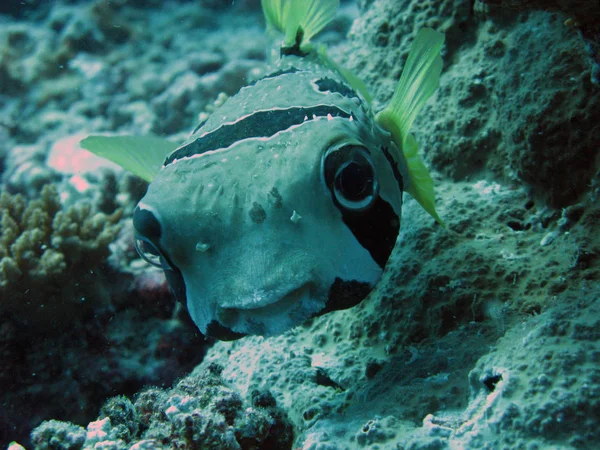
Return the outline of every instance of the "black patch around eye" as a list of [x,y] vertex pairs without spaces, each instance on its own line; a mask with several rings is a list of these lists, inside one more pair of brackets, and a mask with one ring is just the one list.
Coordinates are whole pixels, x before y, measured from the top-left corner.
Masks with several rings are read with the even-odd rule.
[[325,77],[314,82],[318,87],[319,91],[324,92],[331,92],[338,93],[345,97],[353,97],[358,98],[357,93],[353,89],[346,85],[342,83],[327,77]]
[[381,268],[384,268],[387,261],[395,245],[399,233],[400,223],[400,219],[396,214],[390,204],[385,201],[381,197],[377,197],[372,206],[366,211],[353,212],[342,210],[342,219],[362,246],[369,251],[370,255]]
[[[137,240],[148,245],[142,249],[153,255],[162,257],[169,269],[163,268],[166,275],[169,271],[173,270],[178,272],[180,278],[181,275],[176,268],[165,251],[161,248],[159,243],[162,235],[162,228],[156,216],[150,211],[137,206],[134,211],[133,216],[133,223]],[[174,287],[169,280],[176,297],[178,294],[178,288]],[[182,277],[181,279],[181,285],[184,286]],[[185,293],[185,288],[183,288],[183,293]],[[181,302],[185,304],[186,301]]]
[[361,282],[354,280],[346,281],[336,277],[333,284],[330,287],[326,307],[316,315],[322,315],[333,311],[351,308],[359,303],[370,293],[373,288],[372,284],[365,282]]
[[[389,203],[376,194],[368,209],[353,210],[343,206],[338,200],[334,192],[334,187],[339,190],[348,198],[346,193],[343,189],[347,188],[350,194],[358,195],[362,186],[352,187],[350,182],[339,181],[339,168],[345,165],[353,146],[348,146],[332,152],[325,157],[323,168],[323,176],[326,184],[332,192],[332,200],[342,214],[342,219],[359,242],[370,254],[373,259],[383,269],[395,245],[400,225],[400,218]],[[384,148],[386,156],[395,169],[394,173],[401,189],[402,187],[402,178],[389,152]],[[361,175],[358,170],[348,175]],[[357,165],[363,167],[358,158]],[[363,183],[364,187],[368,188],[368,184]]]
[[396,163],[390,153],[388,148],[386,147],[382,147],[382,151],[384,155],[388,161],[392,169],[394,176],[398,183],[401,192],[405,191],[404,190],[403,185],[403,178],[400,172]]
[[149,240],[153,242],[158,242],[161,236],[162,232],[160,223],[152,212],[145,209],[141,209],[138,205],[133,212],[133,225],[137,233]]

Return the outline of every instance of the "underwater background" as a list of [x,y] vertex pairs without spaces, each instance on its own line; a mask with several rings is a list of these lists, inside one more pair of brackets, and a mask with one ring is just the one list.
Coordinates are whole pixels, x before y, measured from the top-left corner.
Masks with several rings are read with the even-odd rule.
[[117,167],[82,150],[77,142],[91,133],[157,134],[182,142],[204,116],[245,85],[264,74],[268,42],[259,1],[61,0],[6,0],[0,6],[0,447],[50,449],[423,449],[600,449],[600,174],[600,5],[596,1],[540,0],[343,0],[335,20],[315,40],[328,46],[329,55],[367,83],[377,111],[390,99],[416,32],[426,25],[446,34],[441,85],[412,128],[436,183],[438,211],[448,226],[445,230],[405,195],[401,233],[382,280],[368,298],[352,309],[330,313],[274,338],[249,337],[233,342],[216,342],[203,337],[173,297],[161,272],[142,261],[134,250],[131,214],[148,185]]

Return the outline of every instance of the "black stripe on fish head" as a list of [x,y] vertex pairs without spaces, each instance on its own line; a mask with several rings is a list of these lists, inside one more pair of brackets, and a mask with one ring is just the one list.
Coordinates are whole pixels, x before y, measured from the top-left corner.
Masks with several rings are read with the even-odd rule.
[[241,140],[252,138],[269,138],[280,132],[308,121],[323,117],[332,117],[353,118],[352,114],[334,106],[324,105],[318,105],[313,107],[296,107],[284,109],[274,109],[255,112],[232,123],[228,123],[200,137],[178,149],[168,156],[164,165],[166,166],[180,159],[204,153],[210,151],[228,147]]
[[277,78],[283,75],[291,74],[296,73],[302,71],[292,66],[290,68],[283,70],[279,70],[275,72],[270,73],[262,77],[251,82],[243,88],[247,88],[255,85],[259,82],[264,80],[269,79]]
[[[293,74],[302,71],[292,66],[289,68],[284,70],[280,70],[267,74],[260,78],[254,80],[241,89],[246,89],[254,86],[259,82],[264,80],[278,78],[284,75]],[[195,128],[191,134],[194,135],[206,124],[208,119],[204,119]]]
[[338,93],[344,97],[353,98],[359,98],[355,90],[345,84],[335,80],[328,77],[324,77],[314,81],[318,91],[325,94],[332,93]]
[[328,294],[327,303],[324,309],[320,311],[315,316],[323,315],[333,311],[341,310],[350,308],[361,302],[372,290],[374,286],[370,283],[353,280],[343,280],[337,276],[330,288]]
[[394,247],[399,233],[400,223],[400,219],[390,204],[378,196],[372,207],[365,211],[359,212],[349,211],[341,208],[343,220],[363,247],[368,250],[375,262],[383,269],[389,258]]

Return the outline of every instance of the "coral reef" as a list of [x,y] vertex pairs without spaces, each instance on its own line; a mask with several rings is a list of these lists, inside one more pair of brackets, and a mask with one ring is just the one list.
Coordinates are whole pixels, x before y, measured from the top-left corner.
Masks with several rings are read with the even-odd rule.
[[[482,181],[477,183],[455,183],[441,188],[441,213],[447,222],[448,232],[423,222],[423,216],[412,201],[405,205],[404,230],[384,281],[369,299],[351,310],[331,314],[275,339],[251,338],[232,343],[219,343],[210,349],[202,366],[214,362],[225,363],[224,378],[243,393],[267,384],[280,405],[286,409],[299,435],[295,445],[305,449],[355,449],[379,445],[383,448],[476,448],[484,437],[489,446],[518,445],[530,440],[541,447],[568,445],[574,435],[581,448],[595,448],[599,437],[589,431],[599,399],[592,355],[600,349],[600,342],[592,337],[583,342],[570,338],[577,326],[555,333],[551,347],[546,334],[534,330],[550,327],[558,316],[562,325],[592,321],[600,304],[598,291],[600,240],[587,234],[600,213],[592,194],[578,206],[560,215],[531,204],[525,192]],[[561,393],[557,398],[544,396],[544,403],[532,402],[527,388],[499,394],[503,399],[490,407],[487,400],[502,373],[507,381],[511,372],[512,382],[532,383],[544,372]],[[578,404],[587,419],[570,419],[569,431],[545,436],[535,421],[554,420],[551,413],[571,397],[564,416]],[[590,394],[580,391],[579,384],[563,383],[563,357],[543,355],[560,348],[565,352],[590,355],[572,362],[568,373],[580,373],[592,390]],[[500,419],[516,408],[526,424],[521,432],[520,422],[505,422],[502,429],[489,422],[485,411]],[[323,370],[339,389],[319,380],[317,370]],[[549,243],[540,244],[551,232],[556,238]],[[528,357],[529,352],[535,352],[535,359]],[[495,343],[505,333],[502,343]]]
[[[3,190],[7,203],[19,202],[18,212],[4,206],[2,214],[20,226],[21,212],[58,195],[62,204],[42,213],[49,228],[20,239],[21,259],[17,265],[10,234],[3,235],[2,304],[0,318],[0,356],[11,363],[0,370],[0,380],[5,388],[0,416],[0,447],[15,439],[29,447],[28,434],[40,421],[58,417],[85,424],[95,416],[101,403],[110,395],[137,393],[145,384],[168,385],[200,361],[208,344],[177,305],[162,275],[148,268],[134,251],[131,230],[131,212],[147,185],[105,165],[93,170],[76,145],[78,133],[102,130],[141,133],[175,130],[182,137],[198,124],[198,114],[223,91],[233,93],[244,83],[249,70],[254,70],[264,57],[264,36],[255,16],[234,18],[240,28],[227,28],[230,39],[211,34],[224,19],[194,2],[176,2],[177,9],[158,1],[153,4],[164,12],[148,15],[148,2],[116,1],[2,4],[0,15],[0,81],[2,118],[0,122],[0,164]],[[2,225],[2,233],[22,233],[9,223]],[[160,96],[170,85],[181,82],[181,88]],[[107,229],[94,229],[102,216],[106,221]],[[243,9],[252,2],[235,2]],[[53,220],[62,228],[52,231]],[[48,241],[35,244],[37,237]],[[1,16],[3,10],[14,16]],[[229,45],[240,38],[240,45]]]
[[596,330],[599,325],[600,304],[596,301],[581,300],[581,294],[588,299],[584,290],[577,297],[565,298],[546,312],[511,330],[496,345],[497,351],[482,357],[468,375],[469,400],[462,414],[451,413],[425,416],[421,430],[406,443],[407,448],[424,449],[436,445],[440,448],[455,445],[465,448],[482,448],[485,442],[496,442],[499,448],[520,448],[526,441],[530,447],[552,448],[596,448],[600,443],[596,419],[600,413],[600,389],[598,385],[600,349]]
[[[332,57],[353,69],[369,86],[376,110],[390,99],[416,31],[428,25],[446,33],[442,84],[414,124],[415,137],[436,181],[439,210],[448,228],[441,229],[407,196],[404,203],[401,234],[382,280],[370,297],[353,309],[327,314],[276,338],[255,337],[212,345],[199,336],[168,290],[163,275],[143,264],[133,251],[130,213],[146,185],[119,172],[82,174],[54,163],[78,132],[168,133],[171,140],[185,137],[216,104],[262,73],[266,43],[256,2],[184,2],[78,1],[38,2],[2,22],[0,155],[3,190],[24,196],[3,194],[2,207],[3,279],[15,295],[1,297],[0,344],[2,396],[0,446],[15,440],[29,448],[160,448],[173,441],[180,448],[300,448],[304,450],[498,448],[598,448],[598,392],[600,240],[600,176],[598,158],[600,94],[579,32],[592,44],[597,2],[426,0],[363,0],[342,2],[341,15],[322,36]],[[76,175],[91,185],[84,193],[65,186]],[[35,277],[50,282],[37,287],[47,297],[29,297]],[[39,333],[27,311],[37,309],[39,322],[53,328]],[[16,246],[23,231],[11,222],[39,224]],[[57,300],[58,323],[43,315],[52,305],[48,295]],[[112,244],[93,246],[103,231],[113,236],[121,228]],[[81,232],[103,218],[95,236]],[[84,198],[92,205],[88,216],[78,203]],[[38,235],[46,239],[46,249],[31,243]],[[33,265],[12,264],[18,254]],[[540,11],[552,3],[562,11]],[[57,184],[62,206],[50,186]],[[123,219],[116,221],[115,208],[122,209]]]
[[[7,442],[9,434],[25,436],[44,418],[67,415],[82,422],[91,418],[104,398],[114,392],[132,393],[147,383],[171,382],[185,370],[190,370],[203,355],[203,340],[196,335],[186,318],[180,318],[164,279],[151,282],[151,271],[139,278],[126,271],[120,260],[116,260],[112,269],[107,264],[110,247],[122,227],[120,209],[110,214],[97,211],[99,207],[116,210],[109,200],[110,188],[94,203],[80,200],[69,206],[62,206],[56,185],[46,185],[35,200],[3,191],[0,197],[0,357],[7,363],[0,368],[0,382],[4,389],[2,410],[0,414],[0,441]],[[68,440],[69,433],[60,436]]]
[[42,450],[56,449],[65,450],[77,450],[81,449],[86,437],[85,429],[79,426],[54,420],[50,420],[42,423],[39,427],[36,428],[32,434],[32,441],[36,448]]

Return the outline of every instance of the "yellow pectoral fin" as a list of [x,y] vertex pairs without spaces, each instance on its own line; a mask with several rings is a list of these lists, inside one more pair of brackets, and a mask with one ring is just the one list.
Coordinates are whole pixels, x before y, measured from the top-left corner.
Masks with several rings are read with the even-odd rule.
[[406,161],[410,179],[406,191],[441,225],[445,227],[445,224],[439,216],[435,208],[435,195],[434,184],[430,174],[427,168],[421,159],[418,154],[418,144],[412,135],[408,134],[405,143],[405,147],[403,151]]
[[438,86],[443,63],[440,54],[444,40],[444,35],[428,27],[420,30],[411,48],[397,87],[388,106],[385,108],[393,118],[400,131],[402,139],[405,139],[416,117],[432,94],[434,93]]
[[160,137],[148,135],[149,136],[90,136],[80,141],[80,147],[115,163],[139,177],[149,182],[151,181],[161,168],[166,157],[179,146],[176,144]]
[[438,223],[444,225],[436,211],[434,205],[435,197],[433,181],[426,167],[418,155],[418,145],[409,131],[417,115],[438,86],[442,67],[442,61],[440,53],[444,40],[444,35],[429,28],[420,30],[411,48],[408,58],[397,87],[389,104],[376,116],[376,120],[379,125],[391,133],[393,139],[402,152],[406,161],[409,179],[405,188]]

